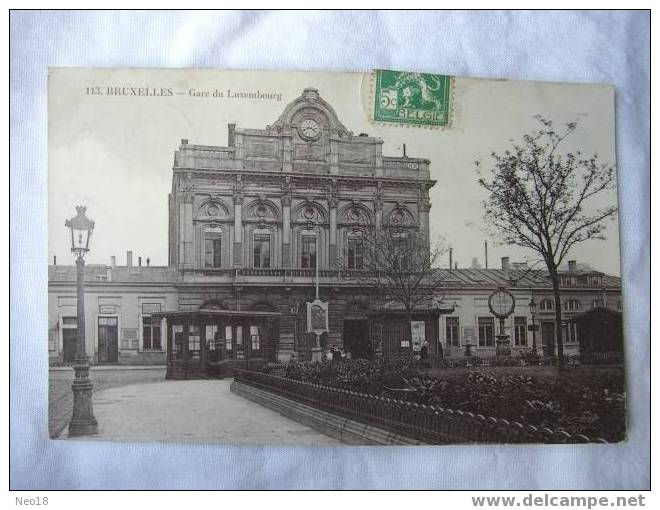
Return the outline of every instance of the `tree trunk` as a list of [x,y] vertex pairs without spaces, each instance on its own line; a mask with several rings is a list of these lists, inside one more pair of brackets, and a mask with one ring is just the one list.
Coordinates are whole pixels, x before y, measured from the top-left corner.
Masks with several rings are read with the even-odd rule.
[[552,279],[554,298],[555,317],[556,327],[555,325],[558,362],[558,368],[561,372],[564,368],[563,335],[562,334],[562,314],[561,301],[559,276],[555,267],[549,272]]

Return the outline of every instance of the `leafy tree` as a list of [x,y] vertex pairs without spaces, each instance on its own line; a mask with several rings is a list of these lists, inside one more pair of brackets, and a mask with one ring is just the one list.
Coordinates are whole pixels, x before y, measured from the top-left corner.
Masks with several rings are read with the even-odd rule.
[[598,154],[587,158],[579,151],[562,152],[562,143],[576,130],[577,122],[568,123],[563,130],[557,130],[551,121],[540,116],[536,116],[541,128],[531,134],[524,135],[521,143],[512,143],[512,149],[500,153],[492,152],[493,165],[485,175],[480,166],[480,162],[476,162],[480,185],[489,193],[484,205],[486,222],[498,232],[505,243],[531,249],[540,255],[545,263],[553,286],[557,344],[560,370],[564,367],[562,330],[559,267],[573,246],[594,239],[605,239],[606,220],[615,218],[617,206],[596,206],[595,199],[615,186],[614,166],[599,161]]

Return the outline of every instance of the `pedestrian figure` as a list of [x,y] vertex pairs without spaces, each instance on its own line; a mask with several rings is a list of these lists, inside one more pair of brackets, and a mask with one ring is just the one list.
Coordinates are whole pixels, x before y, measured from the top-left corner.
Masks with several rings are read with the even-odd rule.
[[333,346],[332,351],[332,362],[335,363],[341,361],[341,354],[339,350],[336,346]]
[[421,362],[424,367],[428,367],[428,354],[429,342],[426,340],[424,340],[420,352],[420,356]]

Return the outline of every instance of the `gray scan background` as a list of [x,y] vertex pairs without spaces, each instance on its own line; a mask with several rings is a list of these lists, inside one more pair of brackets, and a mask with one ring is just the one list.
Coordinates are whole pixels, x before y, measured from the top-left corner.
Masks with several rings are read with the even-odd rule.
[[[10,144],[11,249],[10,360],[11,489],[127,489],[332,488],[473,489],[641,489],[650,487],[649,409],[650,388],[650,15],[645,12],[386,12],[135,12],[15,11],[11,13]],[[162,67],[196,67],[316,70],[416,69],[452,75],[537,80],[613,83],[617,88],[617,153],[629,409],[629,441],[623,444],[572,446],[456,446],[401,448],[337,447],[333,448],[193,445],[52,441],[47,438],[47,221],[47,119],[46,88],[47,66]]]

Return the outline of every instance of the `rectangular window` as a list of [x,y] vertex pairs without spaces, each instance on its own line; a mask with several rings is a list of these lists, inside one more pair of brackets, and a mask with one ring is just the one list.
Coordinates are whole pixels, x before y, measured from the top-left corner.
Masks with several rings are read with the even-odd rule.
[[316,250],[316,236],[301,236],[301,268],[315,268],[317,263]]
[[241,344],[242,346],[242,326],[237,326],[236,329],[236,344],[240,346]]
[[259,350],[260,348],[260,335],[258,326],[254,325],[250,325],[251,350]]
[[226,326],[225,329],[225,348],[228,352],[232,350],[232,342],[233,338],[232,331],[232,327],[230,326]]
[[253,256],[254,268],[270,268],[270,234],[255,234],[254,238]]
[[349,237],[348,240],[347,261],[349,269],[364,269],[364,243],[362,239],[354,237]]
[[172,330],[173,350],[173,354],[176,359],[183,359],[183,325],[172,325]]
[[479,347],[494,346],[494,317],[478,317],[479,341]]
[[63,327],[72,327],[77,328],[77,317],[73,316],[69,316],[71,317],[62,317],[62,321]]
[[142,318],[143,346],[143,350],[162,350],[161,335],[161,319],[153,318],[149,315],[143,315]]
[[597,307],[603,307],[603,300],[601,299],[597,299],[592,301],[592,307],[596,308]]
[[215,350],[220,347],[218,344],[218,325],[206,325],[205,337],[209,350]]
[[221,239],[210,237],[205,238],[205,267],[217,268],[221,267]]
[[562,323],[562,334],[563,338],[566,343],[578,343],[577,332],[577,324],[574,322]]
[[409,259],[410,255],[408,247],[408,242],[404,234],[400,234],[402,235],[397,235],[394,241],[393,265],[393,269],[401,271],[407,271],[409,268]]
[[191,325],[189,328],[188,346],[189,356],[191,358],[199,358],[200,354],[201,341],[200,336],[201,332],[200,330],[200,326],[195,325]]
[[447,346],[460,346],[459,327],[459,317],[447,317],[446,320],[446,338],[445,338]]
[[406,329],[406,322],[397,324],[393,325],[394,332],[394,337],[400,338],[400,346],[403,348],[411,348],[412,326],[412,321]]
[[527,318],[523,316],[518,317],[514,317],[514,345],[519,346],[527,346]]

